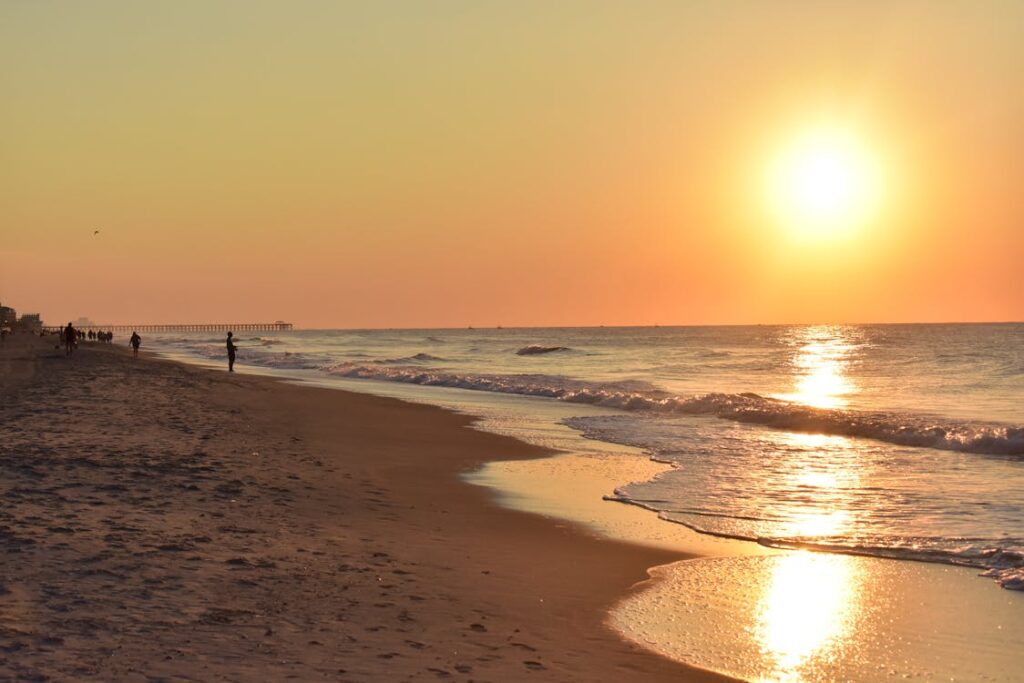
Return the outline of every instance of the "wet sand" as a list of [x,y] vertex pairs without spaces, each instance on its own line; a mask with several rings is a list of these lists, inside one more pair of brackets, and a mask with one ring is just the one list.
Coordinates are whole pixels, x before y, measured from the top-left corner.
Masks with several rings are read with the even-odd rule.
[[344,391],[294,386],[265,378],[217,372],[149,358],[133,361],[124,348],[88,344],[69,360],[48,341],[12,336],[0,348],[0,678],[23,680],[212,680],[695,681],[728,679],[663,659],[618,637],[605,623],[607,612],[653,566],[681,559],[679,552],[599,539],[577,526],[498,507],[488,490],[460,480],[485,461],[541,457],[546,452],[516,440],[467,428],[472,420],[440,409]]
[[919,680],[1019,682],[1024,679],[1020,661],[1024,646],[1024,593],[1003,589],[971,568],[870,557],[797,551],[766,556],[703,558],[657,567],[645,590],[635,592],[614,608],[610,621],[626,636],[669,657],[753,681],[838,681],[863,682]]

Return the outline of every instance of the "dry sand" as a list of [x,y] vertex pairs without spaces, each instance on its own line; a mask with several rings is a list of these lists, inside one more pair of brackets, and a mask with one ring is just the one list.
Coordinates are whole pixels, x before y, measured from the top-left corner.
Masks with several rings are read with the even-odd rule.
[[570,525],[495,506],[487,490],[464,483],[457,476],[489,460],[538,457],[545,452],[516,440],[467,428],[470,419],[437,408],[202,369],[144,357],[134,362],[123,348],[88,344],[69,360],[48,341],[15,336],[0,345],[0,678],[6,680],[237,680],[666,681],[727,679],[665,660],[623,641],[604,625],[607,610],[654,566],[681,558],[675,553],[598,539]]

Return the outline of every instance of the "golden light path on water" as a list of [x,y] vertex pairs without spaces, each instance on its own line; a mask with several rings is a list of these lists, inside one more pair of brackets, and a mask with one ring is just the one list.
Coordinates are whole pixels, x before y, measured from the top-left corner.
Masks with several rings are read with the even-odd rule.
[[[776,662],[777,670],[771,680],[802,680],[799,669],[810,657],[829,657],[829,650],[843,643],[856,613],[854,565],[837,556],[799,552],[782,558],[774,565],[758,604],[755,635],[767,660]],[[806,469],[806,461],[785,473],[789,490],[808,492],[801,503],[781,512],[787,520],[777,534],[781,537],[800,538],[840,535],[850,527],[853,515],[845,505],[843,491],[858,486],[859,478],[847,459],[826,457],[814,462],[814,469]],[[839,327],[809,327],[799,331],[797,350],[792,361],[797,377],[794,391],[785,399],[819,408],[837,408],[847,404],[846,396],[857,389],[845,374],[852,346]],[[803,451],[827,448],[830,452],[851,448],[849,440],[842,437],[814,434],[788,433],[783,439]]]
[[818,408],[839,408],[848,404],[847,396],[859,390],[849,377],[847,371],[855,345],[843,328],[835,326],[813,326],[798,330],[793,341],[797,346],[792,363],[795,374],[795,386],[791,392],[779,394],[778,398]]
[[[611,622],[626,636],[669,657],[753,681],[805,682],[834,680],[871,681],[952,676],[958,680],[1001,679],[1017,665],[1012,654],[1020,638],[1000,624],[1020,624],[1020,598],[977,581],[972,570],[802,550],[757,557],[722,557],[675,564],[651,571],[656,580],[615,609]],[[757,434],[762,454],[754,468],[744,468],[741,477],[723,468],[707,485],[739,483],[757,490],[758,518],[747,533],[789,544],[847,545],[886,524],[887,504],[875,492],[892,489],[895,474],[879,466],[879,448],[852,437],[772,430]],[[785,390],[774,397],[814,408],[837,409],[860,403],[855,371],[864,340],[851,328],[822,326],[796,330],[782,340],[789,352]],[[971,643],[971,653],[962,653],[962,643]]]
[[[765,661],[774,663],[772,674],[763,680],[804,681],[803,669],[811,659],[836,659],[836,650],[843,648],[854,629],[858,607],[859,565],[849,562],[846,557],[801,551],[781,557],[772,565],[755,608],[754,637],[759,644]],[[852,515],[844,504],[843,490],[857,486],[860,478],[845,458],[821,458],[814,470],[794,469],[787,472],[790,489],[807,491],[803,504],[794,504],[784,513],[788,519],[779,535],[786,537],[818,537],[842,534],[850,528]],[[785,438],[803,450],[828,447],[832,450],[852,446],[842,437],[791,433]]]
[[792,492],[793,502],[779,503],[778,516],[785,520],[772,535],[779,538],[808,538],[840,535],[850,530],[856,520],[850,492],[860,487],[862,482],[862,471],[858,469],[854,443],[845,437],[831,435],[788,433],[779,436],[783,441],[803,453],[818,452],[823,455],[810,461],[802,457],[782,469],[783,487]]
[[[778,558],[770,567],[754,609],[752,635],[770,672],[761,681],[807,681],[807,669],[816,669],[812,662],[837,660],[855,630],[859,605],[860,565],[846,557],[801,551]],[[785,473],[788,489],[807,492],[800,501],[781,513],[786,520],[778,535],[793,538],[824,537],[842,534],[850,528],[854,519],[843,493],[860,485],[860,477],[849,458],[822,457],[808,470],[806,461]],[[840,327],[817,326],[800,329],[794,340],[796,349],[791,363],[796,376],[793,391],[778,397],[824,410],[847,406],[847,396],[858,390],[846,373],[855,346]],[[854,444],[844,437],[813,434],[787,433],[783,439],[805,452],[819,449],[849,453]]]

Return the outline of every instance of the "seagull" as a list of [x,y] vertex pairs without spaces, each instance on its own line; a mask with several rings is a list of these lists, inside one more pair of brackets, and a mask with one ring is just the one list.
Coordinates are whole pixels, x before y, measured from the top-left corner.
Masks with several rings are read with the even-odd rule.
[[93,235],[94,237],[100,233],[100,231],[101,230],[97,229],[95,231],[94,229]]

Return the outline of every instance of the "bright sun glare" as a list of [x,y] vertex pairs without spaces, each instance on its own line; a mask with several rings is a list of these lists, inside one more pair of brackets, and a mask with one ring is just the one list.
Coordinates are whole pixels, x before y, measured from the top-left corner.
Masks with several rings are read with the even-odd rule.
[[859,138],[851,132],[839,129],[820,128],[807,131],[791,140],[776,156],[768,174],[768,198],[773,211],[784,226],[802,236],[827,235],[862,224],[867,221],[876,209],[880,185],[879,165]]

